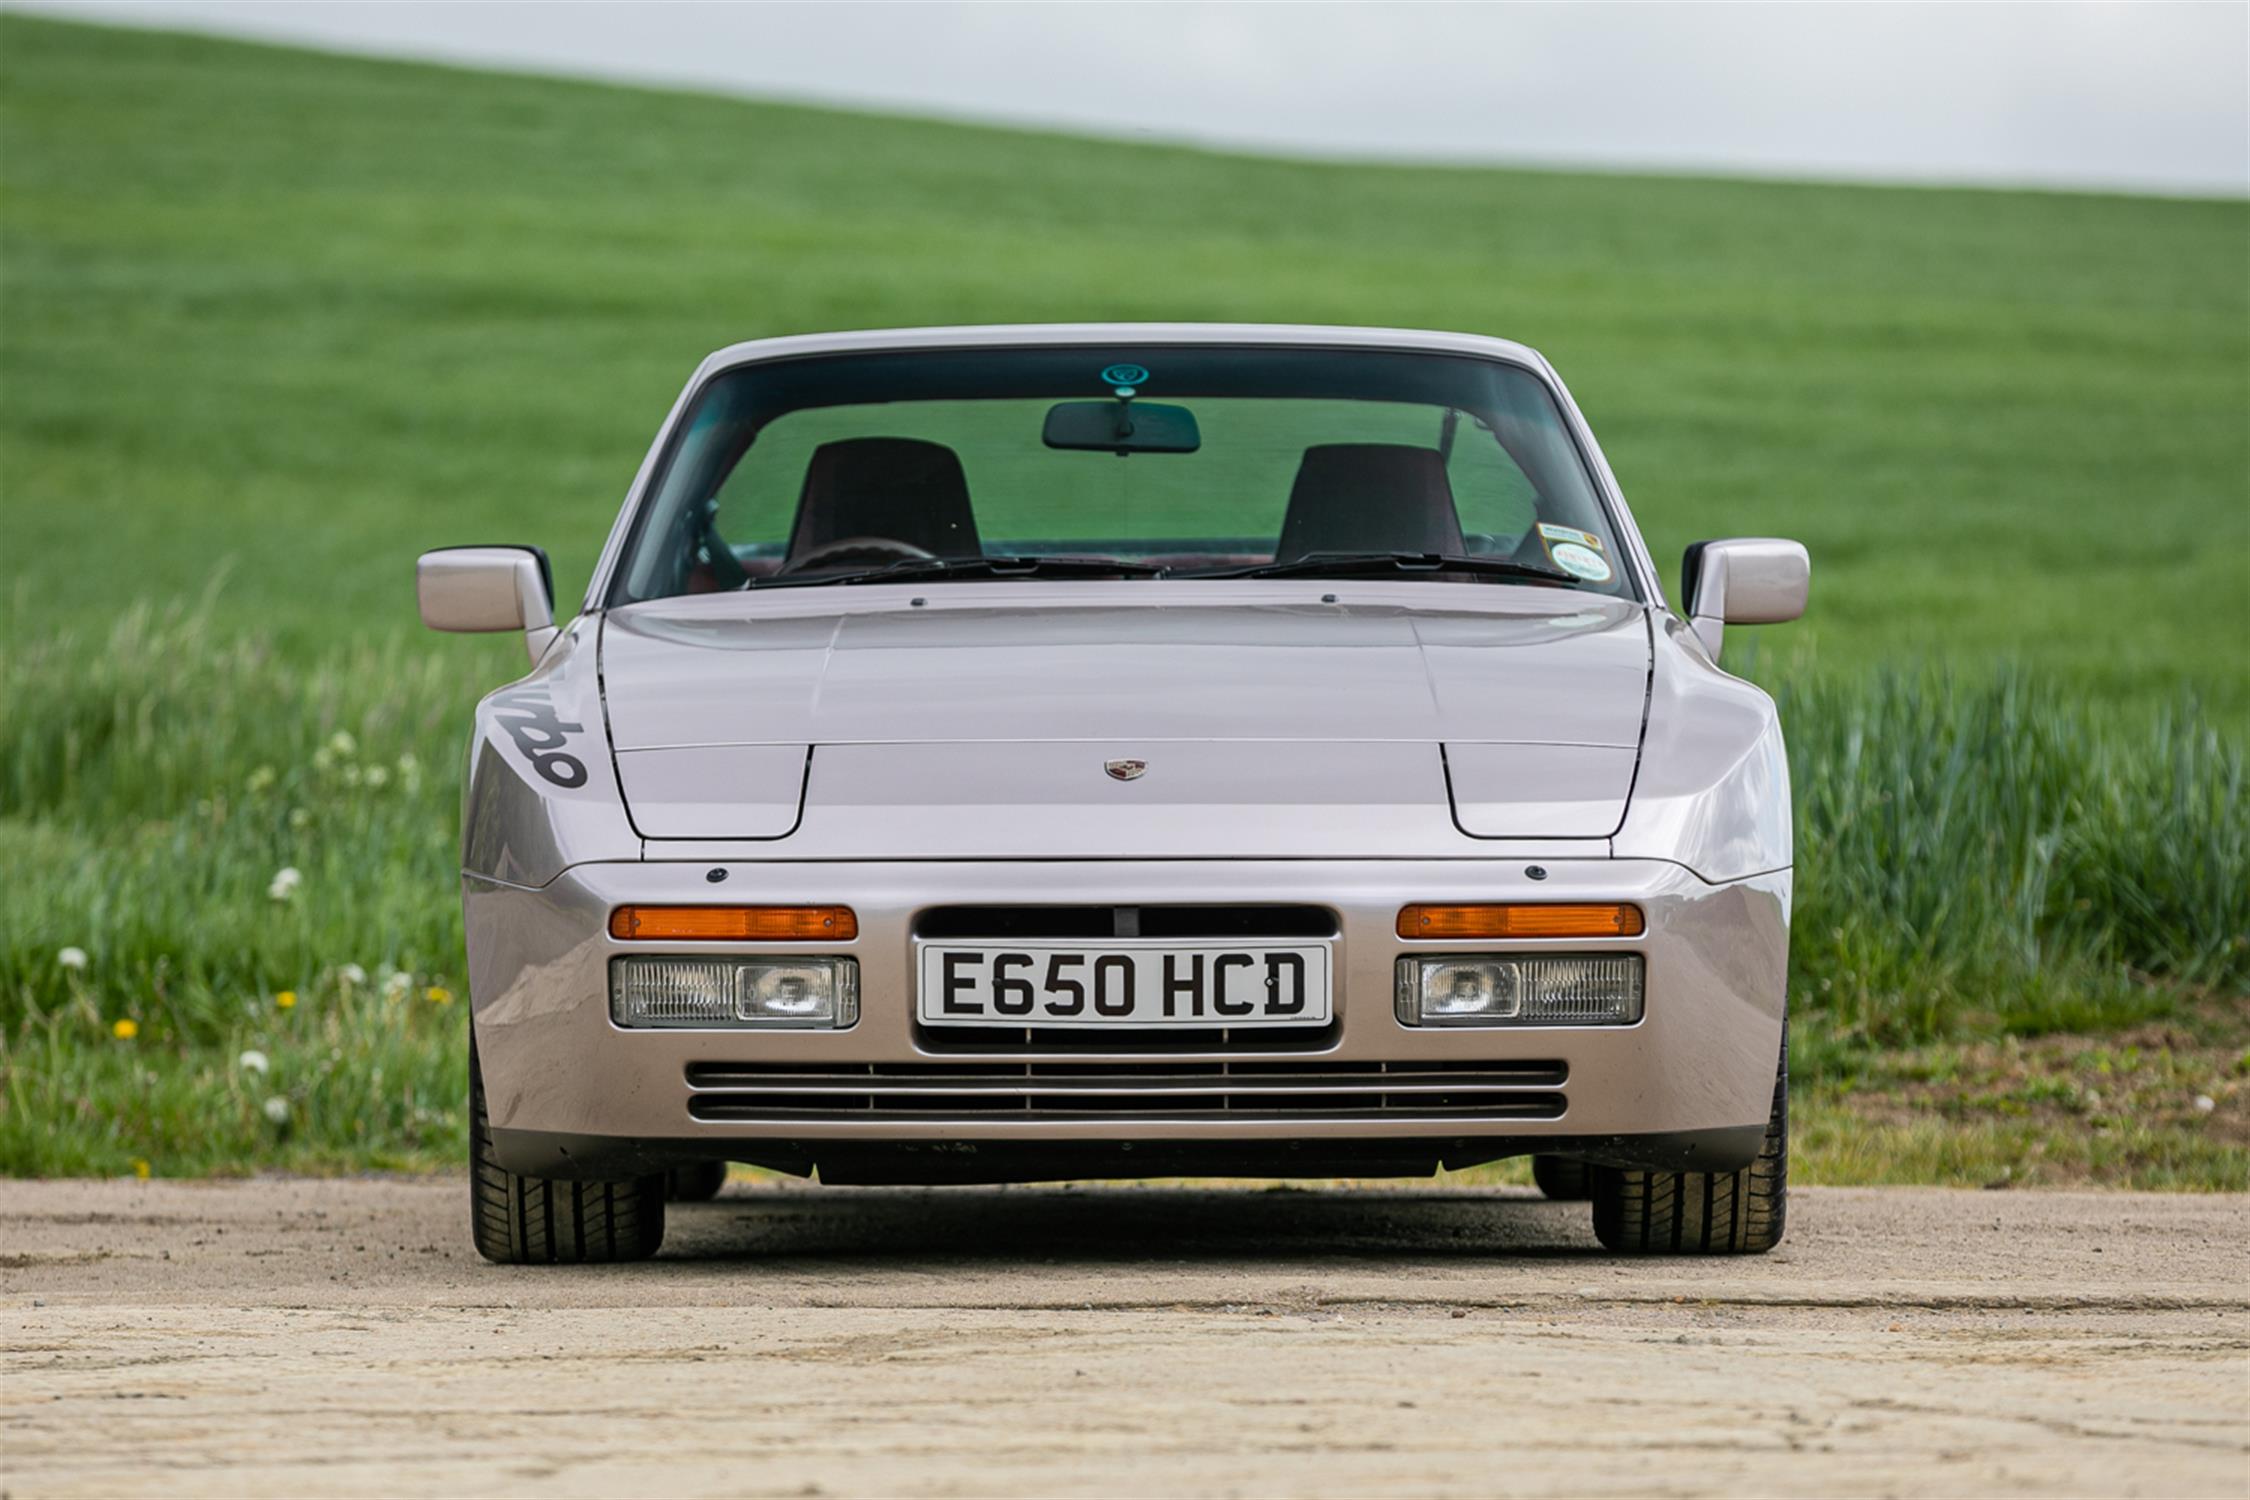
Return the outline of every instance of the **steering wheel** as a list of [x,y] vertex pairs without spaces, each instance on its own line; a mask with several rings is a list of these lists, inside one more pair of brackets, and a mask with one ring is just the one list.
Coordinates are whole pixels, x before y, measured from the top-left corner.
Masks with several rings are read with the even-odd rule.
[[934,560],[937,554],[916,545],[895,539],[865,535],[841,538],[818,546],[790,561],[783,571],[792,574],[833,565],[841,559],[866,557],[872,566],[888,562]]

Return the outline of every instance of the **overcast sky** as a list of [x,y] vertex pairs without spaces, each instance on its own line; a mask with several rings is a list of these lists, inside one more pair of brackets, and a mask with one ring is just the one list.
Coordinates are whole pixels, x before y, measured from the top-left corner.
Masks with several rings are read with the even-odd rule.
[[2250,4],[1350,6],[607,4],[262,3],[258,0],[50,0],[35,9],[397,55],[1306,154],[1597,165],[1817,177],[2113,187],[2162,192],[2250,194]]

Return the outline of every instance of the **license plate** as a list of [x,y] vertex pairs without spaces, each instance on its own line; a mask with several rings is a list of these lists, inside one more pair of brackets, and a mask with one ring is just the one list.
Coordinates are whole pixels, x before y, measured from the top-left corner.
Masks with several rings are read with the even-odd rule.
[[1122,939],[1090,944],[924,945],[920,951],[918,1016],[924,1026],[1062,1026],[1127,1028],[1290,1026],[1324,1026],[1331,1018],[1330,952],[1328,944],[1227,944]]

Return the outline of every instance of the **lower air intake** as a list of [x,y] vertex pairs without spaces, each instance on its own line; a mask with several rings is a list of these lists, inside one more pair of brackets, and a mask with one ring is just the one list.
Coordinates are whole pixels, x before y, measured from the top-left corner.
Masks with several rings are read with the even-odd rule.
[[1386,1119],[1424,1118],[1553,1120],[1564,1114],[1567,1067],[1559,1061],[1479,1063],[1348,1063],[1248,1062],[1153,1064],[1041,1061],[782,1066],[699,1063],[687,1067],[690,1117],[705,1122],[1000,1119],[1030,1122],[1160,1118],[1189,1120]]

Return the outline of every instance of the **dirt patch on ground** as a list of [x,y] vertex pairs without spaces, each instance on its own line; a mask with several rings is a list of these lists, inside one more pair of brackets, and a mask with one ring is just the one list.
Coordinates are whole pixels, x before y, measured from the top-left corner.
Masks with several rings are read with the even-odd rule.
[[468,1250],[459,1180],[259,1181],[240,1183],[11,1183],[0,1215],[5,1482],[8,1495],[367,1493],[703,1494],[1406,1493],[2244,1493],[2250,1447],[2250,1201],[2240,1197],[1836,1190],[1798,1194],[1787,1245],[1762,1260],[1620,1262],[1593,1245],[1582,1209],[1504,1192],[1165,1190],[855,1191],[738,1183],[716,1204],[676,1209],[664,1259],[638,1267],[533,1270],[486,1267]]

